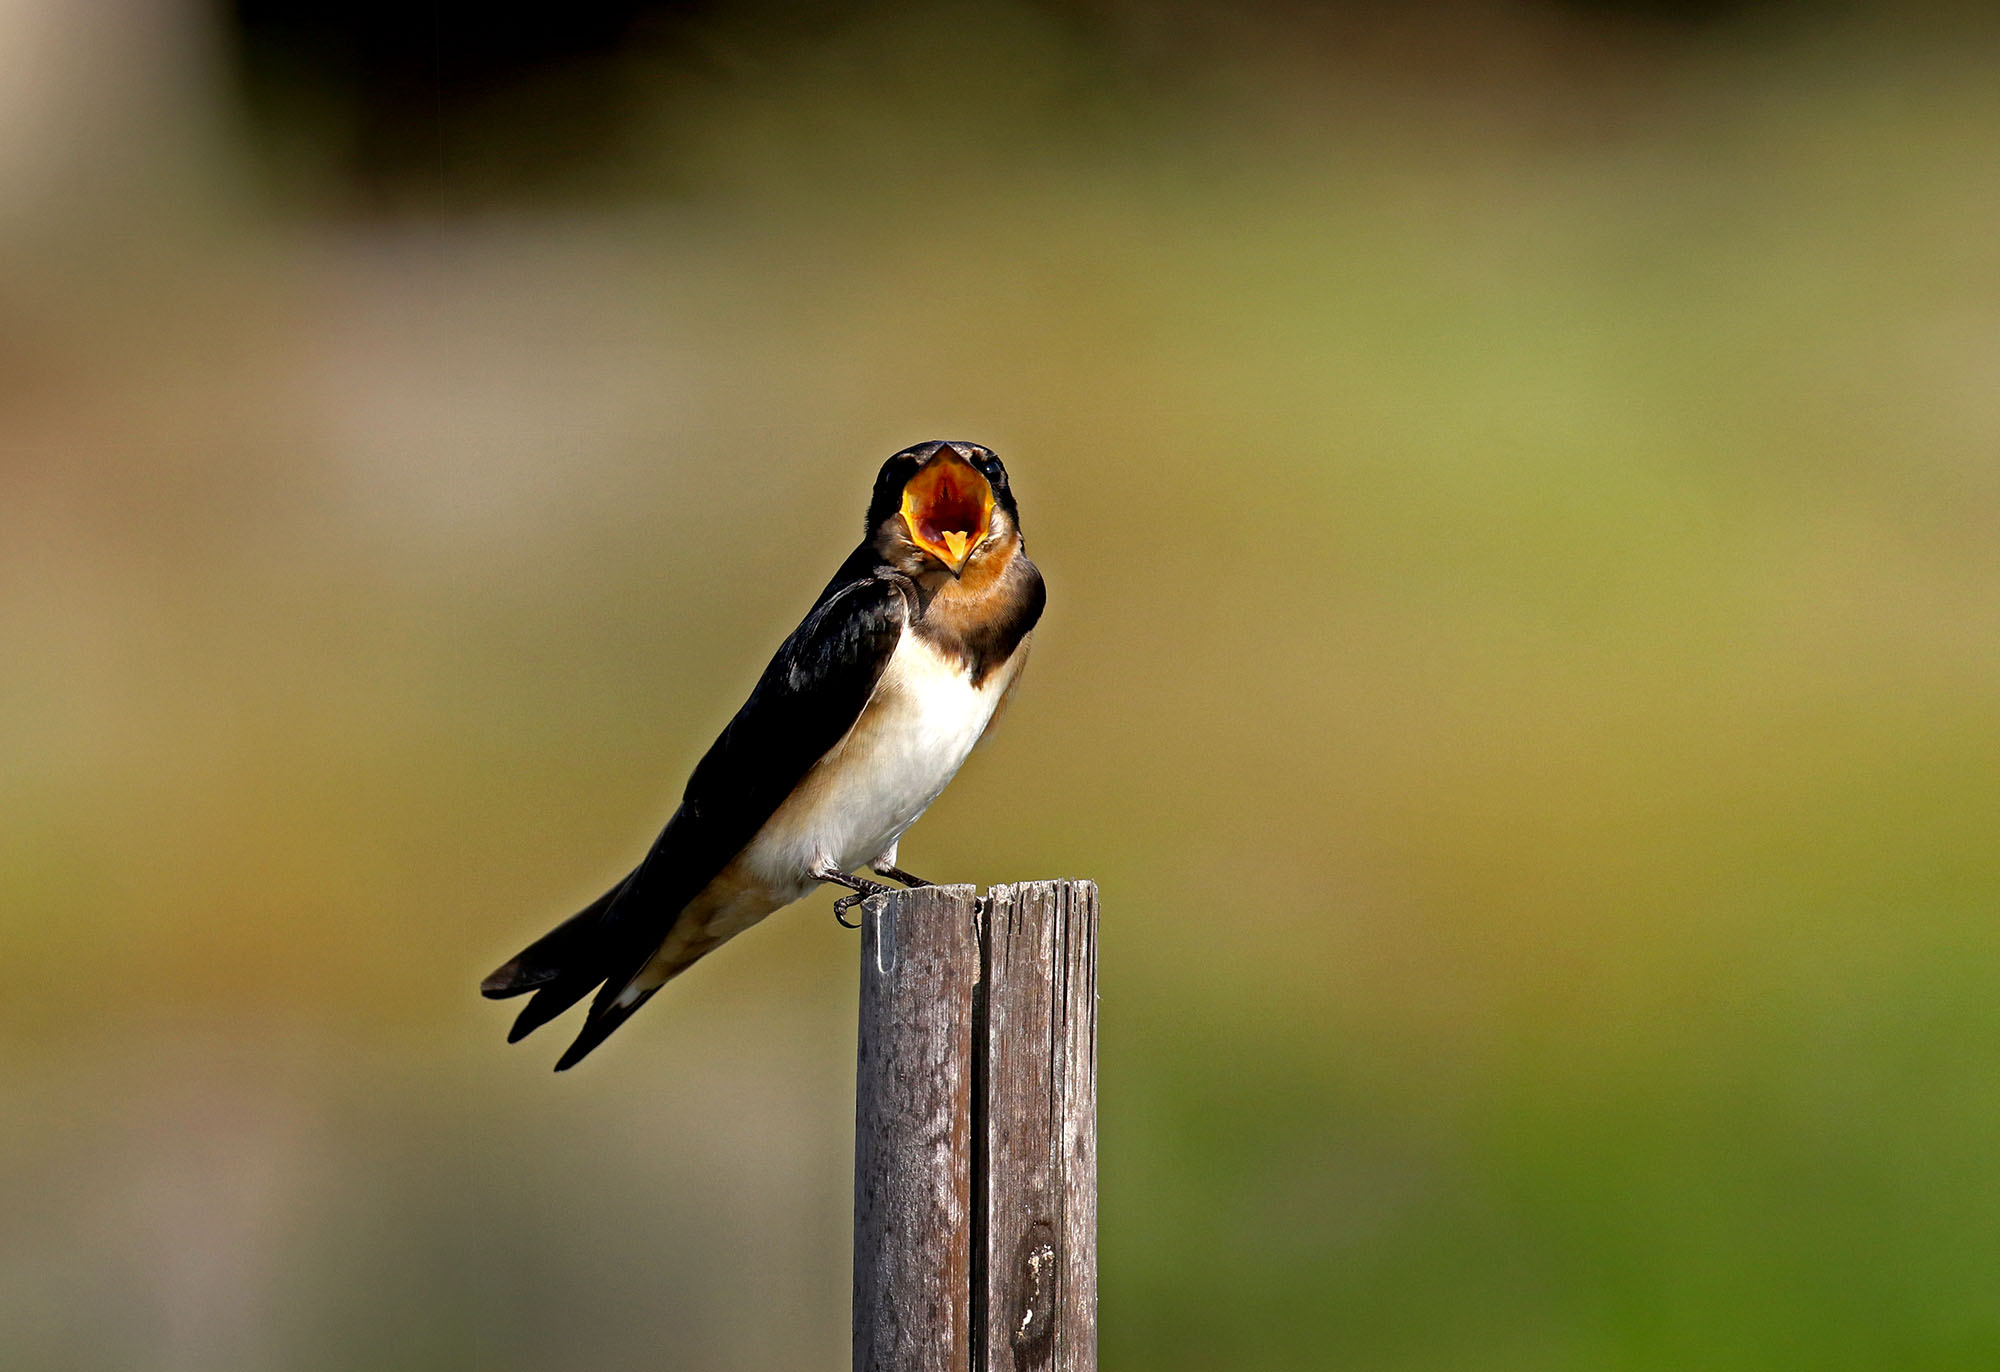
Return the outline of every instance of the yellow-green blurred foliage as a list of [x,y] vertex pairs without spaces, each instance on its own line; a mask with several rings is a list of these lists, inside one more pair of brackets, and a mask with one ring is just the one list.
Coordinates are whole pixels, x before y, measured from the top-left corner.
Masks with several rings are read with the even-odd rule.
[[1475,4],[1432,13],[1107,9],[1083,29],[1060,9],[990,2],[862,10],[791,43],[726,32],[700,64],[614,68],[634,109],[624,145],[554,192],[494,193],[475,128],[384,207],[342,198],[336,115],[264,138],[234,96],[223,26],[190,2],[24,0],[1,8],[0,429],[0,1359],[9,1369],[807,1369],[845,1365],[855,941],[812,899],[727,946],[568,1077],[549,1075],[563,1025],[510,1050],[478,977],[625,869],[670,809],[687,771],[855,536],[875,464],[907,442],[972,437],[1007,457],[1051,601],[1030,674],[995,738],[903,846],[912,868],[959,881],[1091,874],[1103,884],[1102,1341],[1107,1369],[1990,1369],[2000,1351],[2000,28],[1968,12],[1754,11],[1704,24]]

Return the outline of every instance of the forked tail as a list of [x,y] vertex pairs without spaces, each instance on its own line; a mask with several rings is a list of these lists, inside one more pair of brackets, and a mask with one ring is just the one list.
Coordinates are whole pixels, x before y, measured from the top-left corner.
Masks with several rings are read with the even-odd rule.
[[650,990],[620,1005],[614,998],[644,963],[646,950],[632,947],[632,920],[620,917],[619,900],[633,883],[631,876],[530,945],[480,983],[482,995],[495,1000],[533,993],[508,1032],[508,1043],[517,1042],[603,985],[607,992],[594,1004],[579,1035],[559,1061],[556,1070],[566,1070],[595,1047],[651,996]]

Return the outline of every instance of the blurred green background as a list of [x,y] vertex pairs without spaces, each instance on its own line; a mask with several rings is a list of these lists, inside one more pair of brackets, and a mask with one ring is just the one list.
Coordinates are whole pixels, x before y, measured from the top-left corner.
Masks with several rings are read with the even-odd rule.
[[903,846],[912,868],[964,881],[1089,874],[1102,882],[1102,1352],[1107,1369],[1986,1369],[2000,1361],[2000,21],[1984,5],[1035,3],[349,8],[303,0],[9,0],[0,7],[0,1361],[10,1370],[828,1368],[846,1365],[855,945],[817,897],[742,936],[564,1078],[547,1034],[511,1050],[478,977],[627,868],[671,808],[687,771],[848,547],[879,459],[926,437],[975,438],[1006,455],[1052,598],[1031,671],[995,738]]

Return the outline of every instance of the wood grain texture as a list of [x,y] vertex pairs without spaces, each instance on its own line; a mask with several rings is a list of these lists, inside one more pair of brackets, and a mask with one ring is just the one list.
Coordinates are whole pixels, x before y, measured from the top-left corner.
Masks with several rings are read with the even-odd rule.
[[975,1127],[983,1132],[984,1259],[974,1264],[984,1289],[975,1292],[977,1372],[1093,1372],[1096,1367],[1096,981],[1097,889],[1089,881],[1047,881],[992,888],[986,907],[983,1102],[974,1102]]
[[965,1372],[971,1361],[973,1010],[980,965],[977,902],[970,886],[925,887],[867,901],[864,906],[857,1089],[853,1366],[857,1372]]

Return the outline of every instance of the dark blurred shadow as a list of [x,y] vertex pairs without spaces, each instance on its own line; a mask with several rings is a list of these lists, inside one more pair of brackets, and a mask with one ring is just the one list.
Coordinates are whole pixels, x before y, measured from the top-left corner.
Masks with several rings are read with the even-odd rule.
[[[646,131],[673,122],[672,93],[681,86],[774,79],[787,57],[909,8],[873,0],[581,0],[578,4],[449,2],[420,8],[381,0],[227,0],[226,24],[249,121],[263,138],[266,169],[281,190],[312,186],[359,209],[435,199],[448,179],[453,197],[486,200],[570,193],[630,180],[620,163]],[[1061,29],[1069,43],[1110,78],[1152,87],[1203,52],[1205,36],[1220,25],[1345,54],[1369,65],[1436,67],[1436,49],[1469,41],[1494,24],[1610,26],[1654,44],[1776,4],[1774,0],[1566,0],[1548,7],[1442,0],[1409,6],[1365,0],[1320,5],[1281,0],[1229,5],[1206,0],[1136,6],[1115,0],[1025,0],[1013,6]],[[968,96],[977,99],[978,73],[971,73]],[[1182,60],[1161,64],[1163,49]]]

